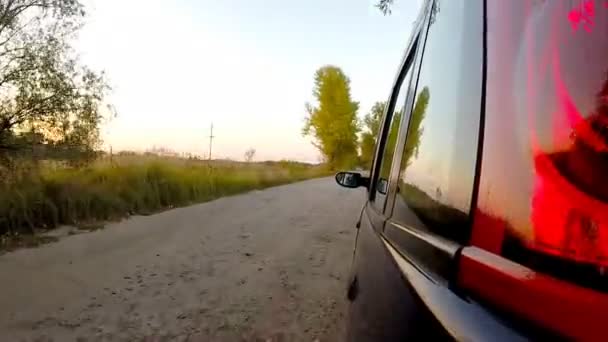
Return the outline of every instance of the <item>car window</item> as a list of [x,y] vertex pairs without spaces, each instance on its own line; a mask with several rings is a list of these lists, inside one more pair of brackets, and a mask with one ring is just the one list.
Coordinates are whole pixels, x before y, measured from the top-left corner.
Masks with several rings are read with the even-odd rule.
[[385,143],[383,152],[378,154],[379,158],[378,175],[375,188],[375,195],[372,202],[378,211],[383,211],[387,197],[389,182],[389,178],[398,137],[399,128],[404,116],[406,99],[406,95],[409,88],[412,73],[411,58],[410,61],[406,60],[405,71],[397,82],[387,108],[384,130],[381,134],[385,133]]
[[398,187],[393,209],[393,220],[410,227],[428,230],[457,241],[465,241],[470,230],[467,226],[475,175],[481,103],[482,61],[482,31],[479,11],[468,11],[472,6],[465,0],[437,2],[431,13],[430,24],[424,52],[420,54],[421,66],[414,104],[408,125],[406,141],[401,161]]

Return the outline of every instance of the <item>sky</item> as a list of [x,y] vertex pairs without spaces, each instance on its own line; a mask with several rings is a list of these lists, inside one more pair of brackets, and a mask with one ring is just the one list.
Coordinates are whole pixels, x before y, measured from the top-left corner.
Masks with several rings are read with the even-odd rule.
[[305,115],[305,103],[312,101],[313,74],[319,67],[329,64],[338,66],[350,77],[352,98],[360,103],[359,117],[369,111],[374,101],[386,101],[422,0],[397,0],[391,16],[383,16],[375,6],[376,0],[310,0],[302,1],[264,0],[86,0],[88,19],[75,46],[84,64],[107,74],[112,90],[108,99],[116,108],[117,116],[104,123],[102,130],[104,149],[144,151],[157,145],[177,151],[208,156],[210,125],[214,125],[213,157],[241,160],[248,148],[256,148],[255,160],[272,160],[287,159],[311,162],[320,161],[319,154],[308,139],[300,134]]

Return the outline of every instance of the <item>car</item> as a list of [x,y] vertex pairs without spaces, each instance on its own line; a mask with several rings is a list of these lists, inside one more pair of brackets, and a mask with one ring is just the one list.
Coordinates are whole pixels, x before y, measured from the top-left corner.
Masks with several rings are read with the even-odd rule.
[[357,172],[339,172],[335,178],[341,186],[367,188],[365,205],[360,216],[347,290],[348,306],[347,341],[460,340],[474,341],[561,340],[608,340],[604,325],[608,312],[608,0],[426,0],[409,38],[403,41],[406,51],[397,71],[376,142],[375,155],[368,176]]

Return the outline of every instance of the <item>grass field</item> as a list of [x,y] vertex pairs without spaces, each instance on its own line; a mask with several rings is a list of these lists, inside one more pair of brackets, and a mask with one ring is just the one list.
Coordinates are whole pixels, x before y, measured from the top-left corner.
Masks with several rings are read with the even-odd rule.
[[82,225],[101,221],[114,220],[137,214],[148,214],[167,209],[207,201],[224,196],[327,175],[328,171],[324,167],[292,162],[277,162],[245,163],[226,161],[205,161],[176,158],[137,155],[102,159],[86,167],[73,168],[51,163],[39,163],[35,166],[27,165],[8,170],[4,169],[0,179],[0,235],[29,234],[41,229],[51,229],[61,225]]

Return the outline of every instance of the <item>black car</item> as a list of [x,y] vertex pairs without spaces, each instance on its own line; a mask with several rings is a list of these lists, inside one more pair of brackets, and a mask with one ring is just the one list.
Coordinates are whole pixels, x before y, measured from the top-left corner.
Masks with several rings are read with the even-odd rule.
[[525,340],[608,340],[603,324],[608,319],[608,0],[430,0],[425,2],[409,41],[392,88],[376,145],[375,156],[369,177],[353,172],[340,172],[335,179],[346,187],[366,186],[368,198],[359,222],[348,293],[349,307],[348,341],[440,340],[451,339],[474,341]]

